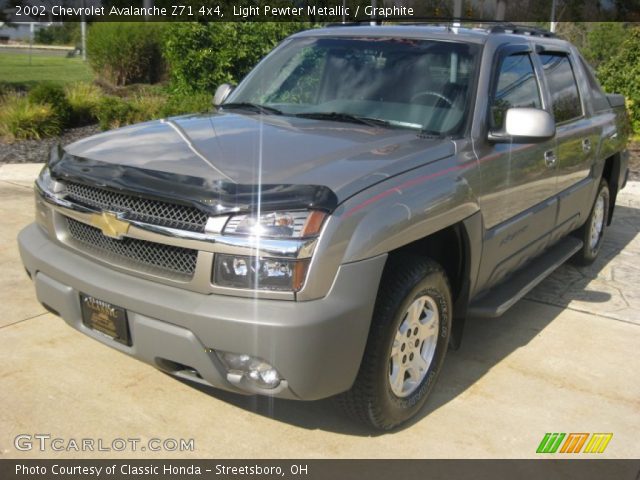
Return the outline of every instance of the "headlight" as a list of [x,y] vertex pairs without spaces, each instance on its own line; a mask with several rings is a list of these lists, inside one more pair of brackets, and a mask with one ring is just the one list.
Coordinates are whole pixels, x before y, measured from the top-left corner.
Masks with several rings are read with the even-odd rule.
[[306,275],[309,259],[298,260],[265,258],[220,254],[216,254],[214,271],[216,284],[221,286],[246,289],[292,291],[298,291],[302,288]]
[[[214,283],[218,286],[246,289],[298,292],[302,288],[311,258],[298,259],[222,254],[216,254],[214,264]],[[268,238],[272,242],[288,240],[309,239],[318,235],[327,214],[320,211],[298,211],[282,212],[267,212],[260,215],[237,215],[230,218],[223,229],[223,235],[244,236],[254,238]]]
[[45,165],[41,171],[36,181],[39,187],[44,191],[51,193],[58,193],[59,190],[61,190],[62,185],[58,183],[52,179],[48,165]]
[[51,172],[49,169],[49,165],[45,165],[40,172],[36,181],[40,186],[43,190],[50,191],[53,186],[53,180],[51,177]]
[[63,189],[63,185],[52,178],[49,166],[55,163],[60,159],[62,152],[60,145],[55,145],[50,152],[48,161],[42,169],[36,181],[39,187],[44,191],[51,193],[60,193]]
[[320,211],[293,211],[291,212],[270,212],[259,215],[237,215],[230,218],[225,227],[223,233],[229,234],[255,236],[273,238],[285,238],[289,239],[316,236],[319,232],[326,214]]

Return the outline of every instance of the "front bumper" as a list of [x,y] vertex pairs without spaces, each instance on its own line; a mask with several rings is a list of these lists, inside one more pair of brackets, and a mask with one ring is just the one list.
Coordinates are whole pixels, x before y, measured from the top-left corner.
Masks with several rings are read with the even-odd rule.
[[[348,390],[355,380],[363,354],[381,274],[386,260],[385,255],[341,266],[330,291],[324,298],[305,302],[243,298],[193,292],[121,273],[93,262],[52,241],[35,223],[21,230],[18,239],[22,261],[34,281],[38,300],[63,318],[69,325],[103,343],[175,375],[223,389],[240,393],[259,393],[284,398],[311,400],[323,398]],[[243,353],[262,358],[274,366],[285,380],[274,390],[261,390],[231,383],[227,378],[225,369],[212,350]],[[133,346],[128,347],[86,327],[81,320],[80,292],[103,300],[127,309]]]

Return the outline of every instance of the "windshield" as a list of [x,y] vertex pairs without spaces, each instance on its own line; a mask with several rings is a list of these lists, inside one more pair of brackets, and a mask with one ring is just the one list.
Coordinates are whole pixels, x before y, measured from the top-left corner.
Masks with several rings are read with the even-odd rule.
[[377,120],[379,125],[424,130],[431,134],[442,135],[456,134],[463,129],[470,102],[477,46],[469,44],[427,40],[384,38],[304,37],[287,41],[259,64],[228,99],[229,104],[251,104],[274,108],[286,115],[297,115],[337,121]]

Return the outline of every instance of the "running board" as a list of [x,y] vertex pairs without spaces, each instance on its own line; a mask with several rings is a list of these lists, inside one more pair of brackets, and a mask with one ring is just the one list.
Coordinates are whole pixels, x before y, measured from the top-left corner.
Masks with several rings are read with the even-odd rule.
[[517,271],[504,282],[494,287],[479,299],[472,302],[468,308],[467,315],[471,317],[492,318],[499,317],[555,270],[583,247],[583,241],[568,235],[540,256],[534,259],[521,270]]

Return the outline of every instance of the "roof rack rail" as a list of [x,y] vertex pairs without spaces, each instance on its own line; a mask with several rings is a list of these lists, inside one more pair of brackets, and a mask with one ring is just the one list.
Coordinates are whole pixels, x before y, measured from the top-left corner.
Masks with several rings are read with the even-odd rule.
[[338,22],[328,23],[323,26],[327,27],[341,27],[358,26],[362,26],[370,24],[371,20],[369,19],[367,20],[352,20],[344,22]]
[[[414,26],[418,25],[433,26],[451,26],[464,20],[458,18],[448,17],[405,17],[399,16],[401,17],[377,17],[353,19],[348,21],[328,23],[324,26],[331,27],[368,26],[374,21],[376,25],[391,24],[401,26]],[[486,23],[486,21],[482,21],[482,23]]]
[[558,37],[551,31],[536,27],[515,24],[507,22],[491,20],[442,17],[390,17],[382,19],[380,18],[357,19],[342,23],[332,23],[325,25],[329,27],[352,26],[369,25],[373,20],[377,25],[395,23],[399,25],[415,26],[422,25],[428,26],[453,27],[458,27],[460,23],[464,24],[460,28],[479,28],[484,30],[489,33],[506,33],[553,38]]
[[556,38],[556,35],[552,32],[541,28],[528,26],[518,25],[510,23],[500,23],[495,25],[488,29],[489,33],[503,33],[522,34],[526,35],[546,37],[551,38]]

